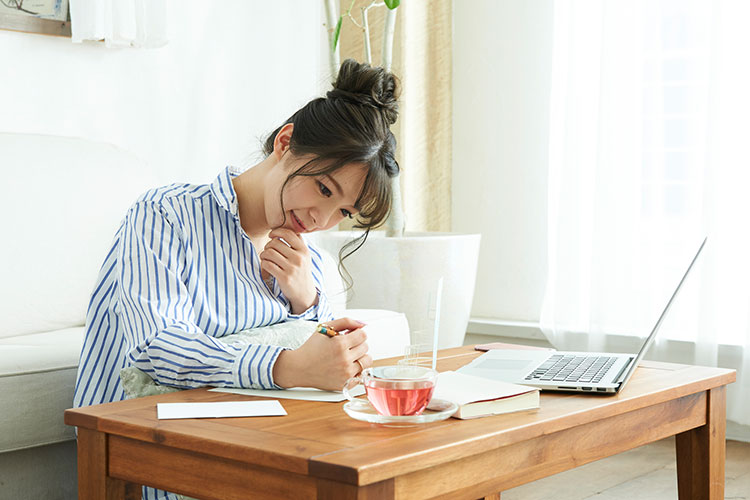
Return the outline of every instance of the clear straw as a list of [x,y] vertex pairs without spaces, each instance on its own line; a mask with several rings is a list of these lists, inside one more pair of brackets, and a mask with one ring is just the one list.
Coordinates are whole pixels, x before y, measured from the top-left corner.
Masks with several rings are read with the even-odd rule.
[[434,333],[433,339],[432,354],[432,369],[436,369],[437,356],[438,340],[439,334],[440,312],[442,295],[443,283],[443,276],[438,281],[437,288],[435,310]]

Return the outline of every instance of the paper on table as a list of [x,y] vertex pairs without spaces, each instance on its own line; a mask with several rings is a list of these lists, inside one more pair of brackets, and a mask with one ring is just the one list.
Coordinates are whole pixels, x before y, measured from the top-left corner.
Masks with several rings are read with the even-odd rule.
[[[327,402],[338,402],[345,401],[347,398],[340,392],[325,391],[313,388],[305,387],[297,387],[281,390],[246,389],[242,388],[216,388],[208,390],[214,392],[222,392],[235,394],[277,398]],[[352,396],[358,396],[364,394],[364,389],[360,384],[349,391]]]
[[242,401],[220,402],[176,403],[157,403],[157,419],[215,418],[230,417],[271,416],[288,415],[277,399],[270,401]]

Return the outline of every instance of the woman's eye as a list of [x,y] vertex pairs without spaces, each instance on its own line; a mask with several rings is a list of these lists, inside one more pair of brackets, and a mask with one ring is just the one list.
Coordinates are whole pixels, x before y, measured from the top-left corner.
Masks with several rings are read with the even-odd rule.
[[341,213],[344,217],[348,217],[350,219],[354,218],[353,217],[352,213],[345,209],[341,209]]
[[332,194],[332,193],[323,183],[319,182],[318,182],[319,187],[321,194],[322,194],[326,197],[330,197]]

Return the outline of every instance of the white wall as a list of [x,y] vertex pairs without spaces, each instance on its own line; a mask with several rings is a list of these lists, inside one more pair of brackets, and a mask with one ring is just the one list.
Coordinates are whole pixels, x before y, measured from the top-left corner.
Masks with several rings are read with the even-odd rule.
[[539,319],[546,275],[546,188],[548,124],[552,36],[552,1],[472,0],[454,2],[452,230],[460,232],[478,232],[483,235],[472,315],[510,320],[535,321]]
[[154,168],[163,183],[176,181],[209,182],[226,164],[249,166],[259,148],[258,138],[270,132],[300,106],[318,94],[327,78],[322,2],[305,0],[265,2],[234,0],[203,2],[195,0],[167,0],[169,43],[160,49],[106,49],[103,43],[72,44],[70,39],[0,30],[0,80],[3,86],[0,104],[0,131],[54,134],[79,137],[112,143],[130,150]]

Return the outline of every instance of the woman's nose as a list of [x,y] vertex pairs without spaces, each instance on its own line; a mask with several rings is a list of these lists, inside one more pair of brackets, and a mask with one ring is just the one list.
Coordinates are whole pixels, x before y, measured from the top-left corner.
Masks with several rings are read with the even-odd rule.
[[315,225],[315,229],[322,230],[327,229],[337,222],[332,220],[337,210],[333,204],[332,204],[323,206],[315,207],[310,211],[310,215]]

